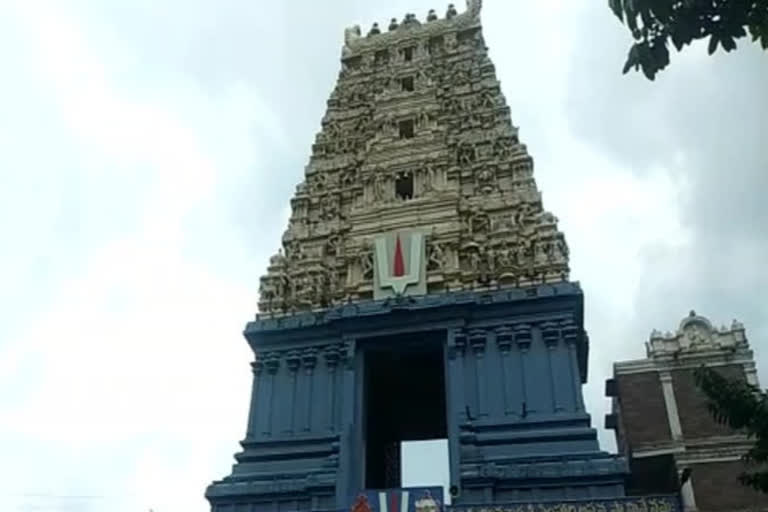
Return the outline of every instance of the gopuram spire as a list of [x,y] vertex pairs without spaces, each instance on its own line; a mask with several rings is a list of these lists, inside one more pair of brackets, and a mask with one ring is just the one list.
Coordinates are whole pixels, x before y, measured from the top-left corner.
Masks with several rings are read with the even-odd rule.
[[[626,459],[601,451],[581,390],[587,379],[589,340],[583,326],[583,295],[578,283],[568,282],[568,250],[555,218],[544,210],[533,176],[533,160],[520,142],[482,37],[479,0],[473,0],[460,12],[451,4],[442,16],[431,10],[423,22],[412,13],[372,27],[363,37],[359,26],[346,30],[341,69],[301,184],[297,188],[282,246],[261,282],[260,314],[243,331],[255,357],[247,429],[231,473],[205,490],[213,512],[439,512],[595,509],[678,511],[675,498],[654,496],[651,501],[625,496]],[[445,438],[450,480],[446,488],[403,487],[402,442]]]
[[283,249],[270,260],[269,268],[261,280],[259,313],[277,315],[328,308],[334,305],[377,298],[374,272],[376,236],[389,232],[418,229],[425,234],[425,285],[410,293],[438,293],[446,291],[491,289],[559,282],[568,279],[568,251],[564,236],[557,229],[557,218],[545,211],[533,175],[533,160],[520,140],[482,37],[480,22],[481,1],[473,0],[461,14],[451,5],[443,18],[431,11],[424,23],[409,13],[399,23],[395,18],[386,32],[376,25],[363,37],[358,26],[346,30],[339,77],[331,96],[302,181],[291,200],[292,214],[282,240]]

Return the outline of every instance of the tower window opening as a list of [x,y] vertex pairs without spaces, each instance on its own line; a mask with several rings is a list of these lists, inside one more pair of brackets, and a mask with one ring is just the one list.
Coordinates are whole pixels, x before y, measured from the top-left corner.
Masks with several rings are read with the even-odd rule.
[[428,44],[428,48],[430,55],[437,55],[441,54],[444,46],[444,40],[442,36],[437,36],[430,39]]
[[375,53],[374,60],[374,65],[386,65],[389,61],[389,50],[380,50]]
[[403,91],[411,92],[414,91],[414,78],[412,77],[405,77],[401,79],[401,86]]
[[403,200],[409,200],[413,198],[414,185],[413,180],[413,174],[409,172],[398,174],[395,181],[395,189],[396,197]]
[[405,48],[402,50],[403,60],[406,62],[410,62],[413,60],[414,48],[413,46]]
[[413,138],[415,134],[414,127],[414,120],[410,119],[408,120],[404,120],[399,122],[399,135],[401,139],[408,139]]

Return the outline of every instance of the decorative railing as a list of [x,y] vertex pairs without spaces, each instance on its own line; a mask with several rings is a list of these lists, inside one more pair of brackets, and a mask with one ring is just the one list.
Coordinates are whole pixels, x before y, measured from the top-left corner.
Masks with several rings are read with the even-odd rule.
[[438,486],[382,490],[368,490],[359,494],[349,512],[682,512],[679,495],[622,497],[614,498],[569,499],[550,501],[514,502],[486,504],[442,505],[443,489]]
[[681,512],[679,496],[651,496],[649,497],[628,497],[605,499],[567,500],[547,502],[494,504],[490,505],[465,505],[445,506],[446,512]]

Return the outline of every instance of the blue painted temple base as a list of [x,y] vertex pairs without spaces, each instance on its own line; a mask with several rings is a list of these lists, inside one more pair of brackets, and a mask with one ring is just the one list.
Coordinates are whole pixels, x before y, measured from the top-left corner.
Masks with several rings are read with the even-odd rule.
[[626,460],[601,451],[583,403],[582,387],[587,375],[588,338],[583,328],[583,298],[578,283],[567,283],[501,291],[452,293],[351,304],[323,312],[260,319],[248,324],[244,334],[255,353],[253,390],[246,436],[231,475],[212,484],[205,493],[215,512],[321,510],[350,509],[350,499],[363,489],[399,487],[399,466],[385,467],[386,446],[408,439],[448,438],[453,508],[479,507],[490,504],[580,500],[584,503],[608,503],[623,498]]

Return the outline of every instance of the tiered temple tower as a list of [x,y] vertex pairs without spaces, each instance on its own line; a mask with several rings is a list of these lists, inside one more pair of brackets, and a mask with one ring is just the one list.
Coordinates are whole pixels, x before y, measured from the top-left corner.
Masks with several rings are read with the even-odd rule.
[[448,438],[453,505],[576,499],[581,500],[621,499],[627,462],[601,451],[581,396],[587,376],[588,339],[583,327],[581,289],[568,280],[568,248],[554,216],[545,211],[533,175],[533,160],[521,144],[485,46],[480,23],[481,0],[474,0],[460,14],[451,5],[443,18],[431,12],[422,23],[413,14],[363,35],[358,27],[346,30],[341,69],[301,184],[296,188],[289,225],[262,281],[258,315],[244,333],[255,354],[253,390],[246,436],[231,475],[210,485],[206,494],[215,512],[314,510],[346,509],[361,490],[399,488],[399,442],[406,440]]

